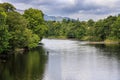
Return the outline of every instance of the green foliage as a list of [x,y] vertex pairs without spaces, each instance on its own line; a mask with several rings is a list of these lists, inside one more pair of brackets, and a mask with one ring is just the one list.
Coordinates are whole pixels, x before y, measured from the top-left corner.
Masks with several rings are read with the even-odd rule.
[[112,24],[111,29],[112,29],[110,33],[110,36],[108,37],[113,37],[113,40],[117,40],[115,39],[119,40],[120,38],[120,16],[119,16],[116,21]]
[[[39,41],[40,41],[39,35],[35,34],[34,31],[35,30],[37,29],[35,27],[34,30],[30,28],[28,28],[28,25],[31,25],[28,20],[23,17],[23,16],[16,12],[8,12],[7,24],[9,25],[9,31],[11,35],[10,44],[11,46],[12,44],[12,49],[15,49],[16,47],[19,48],[28,47],[29,48],[33,48],[37,46]],[[37,26],[37,28],[40,28],[41,32],[41,38],[43,36],[42,31],[45,31],[41,29],[43,28]],[[44,26],[42,25],[41,25],[42,27]]]
[[28,28],[32,30],[33,32],[33,33],[37,34],[40,38],[40,40],[41,40],[44,34],[47,29],[46,25],[45,25],[43,16],[44,16],[42,12],[43,11],[41,11],[37,9],[29,8],[31,9],[25,10],[23,17],[24,16],[28,21]]
[[24,44],[24,45],[30,47],[28,48],[33,48],[37,46],[39,41],[40,41],[39,36],[35,34],[33,34],[33,32],[29,29],[26,28],[24,32],[23,31],[24,40],[23,38]]
[[31,8],[25,11],[24,16],[19,13],[15,11],[15,7],[11,4],[7,3],[2,3],[4,4],[0,4],[0,36],[1,34],[0,39],[0,53],[1,53],[8,50],[15,50],[17,48],[33,48],[37,46],[39,42],[42,38],[44,34],[47,29],[46,25],[45,25],[42,11],[35,9],[33,9]]
[[120,41],[120,16],[109,16],[105,19],[96,21],[96,22],[91,19],[85,22],[85,21],[80,22],[79,20],[65,20],[64,18],[62,22],[48,21],[47,20],[48,30],[46,33],[46,37],[53,37],[53,36],[57,38],[61,36],[63,36],[67,38],[74,38],[82,40],[98,41],[103,41],[108,40],[106,39]]
[[120,15],[116,16],[109,16],[105,19],[96,21],[96,22],[91,19],[87,21],[71,20],[62,19],[64,20],[60,22],[53,21],[49,21],[45,22],[43,17],[44,15],[41,10],[31,8],[27,10],[26,9],[23,15],[15,11],[16,9],[12,4],[6,3],[0,3],[0,42],[0,53],[1,53],[10,49],[20,48],[29,47],[27,48],[32,48],[36,47],[39,41],[43,38],[44,35],[44,33],[46,37],[66,38],[74,38],[82,40],[86,40],[99,41],[111,40],[116,41],[114,40],[120,41]]
[[85,34],[85,28],[83,27],[83,23],[78,21],[68,20],[63,19],[63,21],[62,22],[48,21],[47,23],[48,27],[48,31],[46,32],[46,36],[49,37],[53,36],[57,37],[57,38],[62,36],[62,37],[66,38],[64,37],[69,38],[76,38],[81,39]]
[[24,32],[27,27],[27,21],[23,18],[25,17],[22,17],[19,13],[15,12],[8,12],[7,15],[8,15],[7,18],[7,25],[9,26],[9,30],[8,28],[10,34],[11,34],[9,42],[10,43],[10,47],[13,49],[17,48],[15,47],[21,48],[19,47],[24,47],[25,45],[24,46],[24,41],[23,41],[25,37],[23,35]]
[[[95,29],[94,25],[95,27],[95,22],[91,19],[87,21],[89,22],[86,23],[86,29],[85,27],[86,32],[86,36],[88,36],[91,41],[93,37],[93,35],[95,34],[94,31]],[[85,26],[85,25],[84,24],[84,26]]]
[[0,12],[0,53],[4,51],[6,51],[9,46],[8,47],[9,43],[8,40],[9,42],[9,35],[8,28],[6,24],[6,18],[7,16],[5,12]]
[[3,8],[5,12],[12,12],[16,10],[16,9],[12,4],[8,3],[2,3],[1,5],[0,3],[0,7],[2,7]]

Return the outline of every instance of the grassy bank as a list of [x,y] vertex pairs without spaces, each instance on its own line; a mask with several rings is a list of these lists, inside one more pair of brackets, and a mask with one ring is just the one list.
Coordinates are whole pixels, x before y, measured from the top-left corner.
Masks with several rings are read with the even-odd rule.
[[67,37],[63,36],[48,36],[50,37],[45,37],[43,38],[52,39],[69,39]]
[[120,40],[111,40],[107,39],[104,41],[94,40],[90,40],[87,38],[78,39],[76,38],[68,38],[64,36],[48,36],[50,37],[46,37],[44,38],[51,39],[69,39],[81,41],[89,41],[88,44],[120,44]]

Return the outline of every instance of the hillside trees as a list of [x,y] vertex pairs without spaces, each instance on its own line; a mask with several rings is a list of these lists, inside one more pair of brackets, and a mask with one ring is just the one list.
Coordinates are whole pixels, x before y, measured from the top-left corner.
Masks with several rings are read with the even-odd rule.
[[1,5],[0,3],[0,7],[2,7],[5,12],[12,12],[16,10],[16,9],[12,4],[8,3],[2,3]]
[[63,36],[65,38],[73,38],[81,40],[97,41],[100,41],[111,40],[117,41],[115,40],[120,41],[120,17],[119,15],[117,16],[109,16],[105,19],[97,20],[99,21],[94,21],[91,19],[87,21],[72,20],[68,20],[62,19],[64,20],[60,22],[54,21],[47,21],[48,29],[48,31],[46,35],[48,37],[53,36],[57,38],[60,38],[58,37]]
[[7,49],[9,46],[8,47],[9,43],[10,42],[8,42],[10,37],[8,36],[10,36],[8,30],[8,26],[6,24],[6,19],[7,15],[6,14],[3,10],[4,9],[0,8],[0,53],[4,51],[7,51]]
[[44,34],[45,30],[47,30],[46,25],[45,25],[42,11],[35,9],[29,8],[31,9],[26,10],[24,16],[19,13],[15,11],[15,7],[11,4],[7,3],[4,3],[0,4],[0,36],[1,34],[0,39],[0,53],[1,53],[8,50],[15,50],[17,48],[33,48],[37,46],[39,42],[42,38]]
[[120,40],[120,17],[119,15],[117,19],[111,26],[111,31],[109,37],[110,39],[115,40]]
[[33,32],[34,33],[38,35],[40,39],[41,40],[44,34],[47,29],[47,28],[44,21],[44,15],[41,10],[31,8],[27,10],[26,9],[23,15],[28,21],[28,28],[32,30]]
[[[23,16],[16,12],[8,12],[7,15],[8,15],[7,20],[7,24],[9,25],[9,29],[8,29],[10,34],[11,34],[10,38],[9,43],[12,49],[19,48],[28,47],[29,48],[36,47],[39,41],[39,39],[37,35],[35,34],[33,34],[32,30],[28,30],[27,26],[28,24],[28,22]],[[34,38],[35,37],[37,38]]]

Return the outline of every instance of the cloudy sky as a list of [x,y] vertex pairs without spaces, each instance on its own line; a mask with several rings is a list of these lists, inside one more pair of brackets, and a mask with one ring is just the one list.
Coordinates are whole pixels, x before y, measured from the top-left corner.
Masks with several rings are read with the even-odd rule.
[[85,20],[92,19],[96,20],[107,17],[107,16],[112,15],[116,15],[120,13],[120,0],[0,0],[0,2],[9,2],[11,3],[18,9],[24,10],[29,8],[31,7],[36,8],[42,10],[45,14],[53,16],[59,16],[68,17],[76,19],[79,18],[81,20]]

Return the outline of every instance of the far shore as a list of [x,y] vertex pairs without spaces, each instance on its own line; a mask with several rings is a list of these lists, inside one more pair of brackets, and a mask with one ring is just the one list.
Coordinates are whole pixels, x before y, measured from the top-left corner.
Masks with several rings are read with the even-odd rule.
[[120,44],[119,42],[107,42],[103,41],[99,42],[93,42],[91,41],[86,44]]
[[47,37],[49,38],[43,38],[46,39],[53,39],[64,40],[68,40],[66,39],[71,40],[83,41],[87,41],[87,44],[120,44],[120,42],[118,41],[93,41],[81,40],[73,38],[67,38],[63,37],[65,38],[61,38],[57,37],[59,38],[51,37]]

